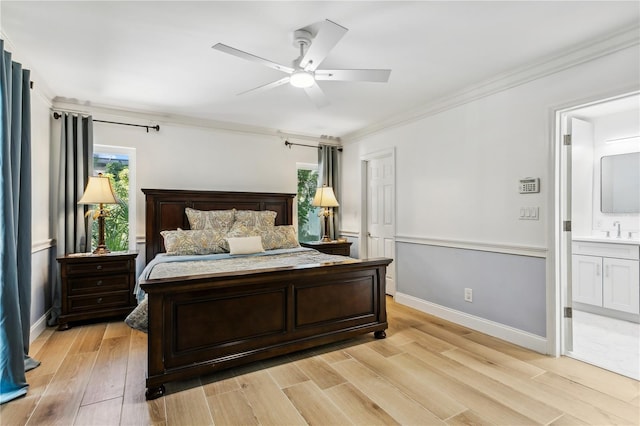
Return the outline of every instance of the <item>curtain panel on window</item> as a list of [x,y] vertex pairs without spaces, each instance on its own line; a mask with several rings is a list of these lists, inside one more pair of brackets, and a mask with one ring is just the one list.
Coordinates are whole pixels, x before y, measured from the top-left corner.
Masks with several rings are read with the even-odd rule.
[[2,221],[0,225],[0,278],[1,282],[0,293],[0,403],[4,403],[26,394],[28,388],[25,372],[41,364],[29,357],[31,289],[31,167],[30,70],[22,70],[22,64],[11,61],[11,53],[4,51],[4,41],[0,39],[0,100],[1,104],[0,133],[2,147],[0,154],[0,197]]
[[[341,204],[340,183],[340,154],[339,147],[330,145],[320,144],[318,152],[318,187],[325,185],[333,188],[338,203]],[[329,236],[332,239],[337,239],[340,226],[340,207],[333,207],[333,215],[328,218]]]
[[[53,212],[58,215],[53,227],[57,230],[56,247],[58,257],[70,253],[91,252],[91,233],[85,216],[86,206],[77,204],[82,195],[92,171],[93,149],[93,121],[91,116],[85,117],[63,112],[61,119],[60,145],[58,153],[59,157],[54,160],[54,177],[57,170],[57,185],[53,187]],[[48,325],[56,325],[61,311],[61,280],[58,262],[53,266],[52,305],[52,315]]]

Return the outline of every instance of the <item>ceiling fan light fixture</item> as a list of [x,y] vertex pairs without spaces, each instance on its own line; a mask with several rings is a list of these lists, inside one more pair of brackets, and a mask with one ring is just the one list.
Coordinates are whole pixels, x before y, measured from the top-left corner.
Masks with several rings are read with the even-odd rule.
[[292,73],[290,77],[290,84],[295,87],[302,88],[306,88],[311,87],[315,83],[315,79],[312,73],[303,70],[299,70]]

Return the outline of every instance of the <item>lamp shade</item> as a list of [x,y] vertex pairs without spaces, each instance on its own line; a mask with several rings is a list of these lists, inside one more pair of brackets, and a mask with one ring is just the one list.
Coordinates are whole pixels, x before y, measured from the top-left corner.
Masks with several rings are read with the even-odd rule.
[[108,177],[103,177],[100,173],[99,176],[90,176],[84,194],[78,202],[78,204],[117,204],[118,202],[115,197],[110,181]]
[[336,198],[332,187],[323,186],[323,187],[317,189],[316,193],[312,202],[312,205],[316,207],[338,207],[339,205]]

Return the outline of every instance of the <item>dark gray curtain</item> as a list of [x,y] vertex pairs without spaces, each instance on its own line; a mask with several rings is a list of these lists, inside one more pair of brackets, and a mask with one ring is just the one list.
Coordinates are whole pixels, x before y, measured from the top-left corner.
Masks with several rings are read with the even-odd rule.
[[22,70],[21,64],[12,61],[10,53],[4,51],[4,41],[0,39],[0,96],[1,108],[0,133],[2,148],[0,155],[0,195],[2,222],[0,228],[1,285],[0,292],[0,403],[4,403],[26,394],[28,386],[24,372],[41,364],[29,357],[31,289],[31,170],[30,70]]
[[[54,226],[57,231],[57,257],[70,253],[88,252],[91,248],[91,239],[87,221],[84,216],[85,206],[77,204],[83,193],[90,174],[92,170],[93,146],[93,122],[91,116],[85,117],[67,113],[63,113],[61,119],[61,133],[58,159],[54,159],[54,174],[57,167],[57,186],[54,186],[53,207],[52,211],[57,213],[57,220]],[[56,325],[61,309],[61,283],[58,262],[54,266],[54,278],[52,288],[52,315],[49,324]]]
[[[340,159],[341,153],[339,147],[335,146],[320,144],[318,151],[318,186],[326,185],[333,188],[334,193],[339,204],[341,204],[340,187]],[[329,237],[336,240],[340,227],[340,207],[334,207],[332,216],[327,219],[329,224]]]

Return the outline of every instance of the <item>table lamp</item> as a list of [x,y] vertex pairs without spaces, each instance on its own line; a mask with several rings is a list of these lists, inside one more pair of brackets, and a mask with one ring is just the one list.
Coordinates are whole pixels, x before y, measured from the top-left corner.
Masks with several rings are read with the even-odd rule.
[[90,176],[83,195],[77,204],[98,204],[100,209],[95,212],[93,218],[98,220],[99,236],[98,245],[93,252],[95,254],[105,254],[110,252],[105,243],[105,217],[108,216],[108,210],[104,209],[104,204],[118,204],[111,185],[110,179],[99,173],[98,176]]
[[316,193],[312,202],[312,205],[316,207],[322,207],[323,211],[319,214],[324,218],[324,234],[321,240],[323,242],[330,242],[331,238],[329,237],[327,218],[333,214],[332,207],[338,207],[339,205],[337,201],[332,187],[324,186],[317,189]]

